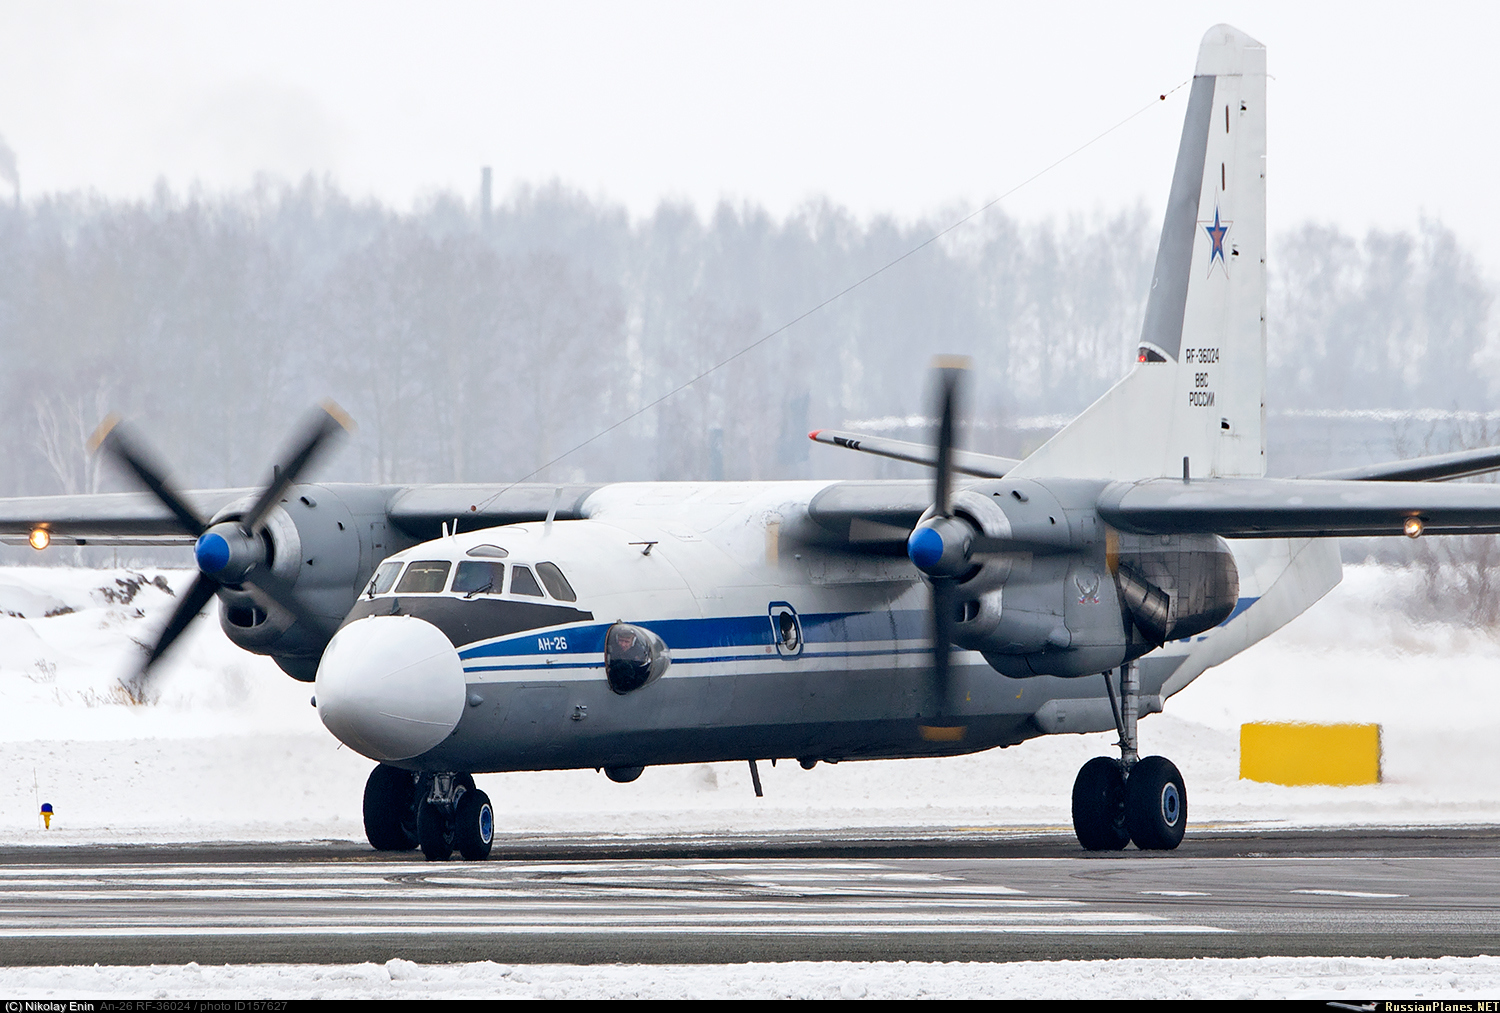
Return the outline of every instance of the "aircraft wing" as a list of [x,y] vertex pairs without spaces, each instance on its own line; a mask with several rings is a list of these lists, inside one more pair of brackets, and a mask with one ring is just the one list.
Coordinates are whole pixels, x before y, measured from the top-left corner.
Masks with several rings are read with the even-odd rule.
[[1110,484],[1100,495],[1097,506],[1102,519],[1120,530],[1145,534],[1211,533],[1230,538],[1371,536],[1402,535],[1410,517],[1422,522],[1418,533],[1445,534],[1500,533],[1500,485],[1462,485],[1404,481],[1355,481],[1247,478],[1243,479],[1158,479]]
[[[192,545],[195,539],[183,531],[180,522],[149,493],[104,493],[91,494],[0,499],[0,544],[26,545],[32,531],[39,527],[47,530],[54,545]],[[254,496],[258,490],[246,488],[186,492],[183,497],[203,516],[208,518],[233,501]]]
[[457,520],[462,530],[547,519],[549,514],[559,521],[584,518],[584,502],[600,485],[528,483],[510,484],[448,484],[416,486],[396,491],[389,503],[387,514],[391,522],[411,536],[424,540],[438,537],[443,524]]
[[1500,448],[1490,447],[1332,471],[1305,476],[1309,479],[1406,482],[1423,481],[1444,481],[1473,476],[1500,470]]
[[863,546],[878,550],[884,547],[895,547],[904,552],[906,543],[913,527],[932,503],[933,490],[931,481],[910,480],[906,481],[848,481],[833,483],[813,497],[807,508],[808,517],[821,529],[838,540],[852,546]]
[[[809,438],[815,442],[931,467],[936,465],[936,447],[912,442],[825,429],[809,432]],[[969,451],[954,449],[952,453],[952,467],[954,471],[982,478],[1002,478],[1020,462],[1017,460]]]

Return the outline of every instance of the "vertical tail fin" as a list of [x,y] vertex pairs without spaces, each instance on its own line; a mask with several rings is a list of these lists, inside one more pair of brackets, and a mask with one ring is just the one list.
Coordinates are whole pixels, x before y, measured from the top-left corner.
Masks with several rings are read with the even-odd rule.
[[1206,34],[1200,46],[1134,370],[1010,473],[1018,477],[1076,477],[1132,479],[1181,475],[1186,457],[1193,476],[1255,476],[1264,475],[1265,301],[1265,49],[1238,29],[1218,24]]

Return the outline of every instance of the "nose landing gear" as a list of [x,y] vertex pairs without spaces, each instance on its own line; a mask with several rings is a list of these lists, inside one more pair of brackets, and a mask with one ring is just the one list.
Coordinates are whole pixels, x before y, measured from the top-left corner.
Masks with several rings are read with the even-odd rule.
[[1121,668],[1121,699],[1117,705],[1111,673],[1103,673],[1120,737],[1121,758],[1097,757],[1085,764],[1075,781],[1072,797],[1072,816],[1076,836],[1085,850],[1121,850],[1132,839],[1140,850],[1173,850],[1182,842],[1187,818],[1187,796],[1181,774],[1170,760],[1159,756],[1138,757],[1136,728],[1139,702],[1139,680],[1135,665],[1129,662]]
[[376,851],[408,851],[419,846],[428,861],[447,861],[456,848],[465,860],[476,861],[487,858],[491,850],[494,826],[493,809],[488,796],[477,788],[471,775],[464,773],[420,774],[381,764],[372,773],[367,781],[364,799],[364,819],[367,838]]

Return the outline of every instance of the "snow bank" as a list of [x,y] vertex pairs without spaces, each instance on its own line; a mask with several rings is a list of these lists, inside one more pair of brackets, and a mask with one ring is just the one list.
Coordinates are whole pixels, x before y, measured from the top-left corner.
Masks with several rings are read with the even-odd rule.
[[1297,999],[1357,1001],[1368,998],[1456,1000],[1491,997],[1500,991],[1500,957],[1405,959],[1381,958],[1277,958],[980,963],[832,962],[629,966],[615,965],[502,965],[489,962],[427,966],[396,958],[384,964],[0,968],[0,992],[21,999],[357,999],[416,998],[575,999],[1024,999]]

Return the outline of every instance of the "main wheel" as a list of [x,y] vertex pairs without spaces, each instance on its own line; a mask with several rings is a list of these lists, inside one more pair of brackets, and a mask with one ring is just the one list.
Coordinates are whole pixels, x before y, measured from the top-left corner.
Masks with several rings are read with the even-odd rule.
[[416,778],[411,772],[382,764],[374,769],[367,780],[363,798],[363,820],[368,841],[377,851],[409,851],[417,846],[417,793]]
[[493,839],[494,823],[493,811],[489,798],[483,791],[473,789],[464,792],[456,808],[454,821],[453,842],[465,860],[478,861],[486,859],[490,853]]
[[1141,850],[1173,850],[1182,842],[1187,820],[1187,799],[1183,780],[1176,766],[1164,757],[1151,756],[1140,759],[1132,768],[1127,783],[1126,822],[1131,838]]
[[423,799],[419,804],[417,823],[419,844],[424,855],[428,861],[446,861],[452,856],[454,837],[454,828],[448,812],[441,806]]
[[1122,850],[1130,840],[1130,834],[1126,827],[1126,806],[1127,786],[1120,761],[1109,757],[1095,757],[1082,767],[1075,781],[1072,796],[1072,817],[1076,836],[1083,848],[1097,851]]

